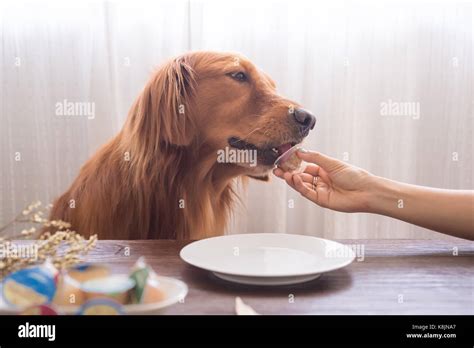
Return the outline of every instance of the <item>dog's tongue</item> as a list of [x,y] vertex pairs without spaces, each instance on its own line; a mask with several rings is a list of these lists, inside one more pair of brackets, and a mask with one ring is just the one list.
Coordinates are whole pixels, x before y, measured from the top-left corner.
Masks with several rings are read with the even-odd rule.
[[290,143],[287,143],[282,145],[277,148],[279,153],[279,155],[281,155],[288,151],[288,150],[292,147]]

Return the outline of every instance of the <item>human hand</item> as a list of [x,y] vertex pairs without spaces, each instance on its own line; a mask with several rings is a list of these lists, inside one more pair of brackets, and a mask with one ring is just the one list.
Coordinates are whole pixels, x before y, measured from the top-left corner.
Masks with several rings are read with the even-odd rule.
[[369,208],[369,195],[375,176],[366,171],[359,168],[317,152],[311,152],[302,149],[296,153],[299,158],[309,163],[302,173],[294,174],[286,172],[279,168],[277,168],[273,171],[276,176],[282,178],[294,189],[299,192],[305,197],[322,207],[344,212],[367,212]]

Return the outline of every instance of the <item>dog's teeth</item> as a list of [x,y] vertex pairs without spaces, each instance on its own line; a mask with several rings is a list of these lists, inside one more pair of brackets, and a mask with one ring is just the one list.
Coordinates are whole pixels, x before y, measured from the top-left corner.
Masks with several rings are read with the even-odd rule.
[[278,154],[278,149],[276,148],[272,148],[272,151]]

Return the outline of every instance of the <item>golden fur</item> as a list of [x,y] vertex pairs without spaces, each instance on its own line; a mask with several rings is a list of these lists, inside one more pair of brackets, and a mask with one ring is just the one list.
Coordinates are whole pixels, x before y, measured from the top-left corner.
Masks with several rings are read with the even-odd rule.
[[[253,167],[243,164],[216,162],[216,151],[225,147],[233,135],[259,146],[264,146],[302,139],[288,114],[288,108],[297,104],[277,94],[272,80],[241,55],[211,52],[192,52],[168,61],[155,72],[131,108],[122,130],[82,167],[78,176],[67,191],[55,201],[50,218],[69,221],[75,230],[84,235],[98,234],[100,239],[198,239],[223,233],[234,196],[233,185],[234,179],[246,176],[267,180],[272,165],[265,163]],[[246,83],[235,81],[229,74],[243,70],[250,80]]]

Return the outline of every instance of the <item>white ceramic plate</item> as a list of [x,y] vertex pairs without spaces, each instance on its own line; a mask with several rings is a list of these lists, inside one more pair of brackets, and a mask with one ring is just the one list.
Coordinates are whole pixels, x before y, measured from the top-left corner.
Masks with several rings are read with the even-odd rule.
[[[136,304],[124,305],[123,308],[125,314],[135,315],[154,314],[159,314],[166,308],[184,299],[188,292],[188,288],[186,284],[178,279],[159,276],[157,277],[166,296],[165,300],[149,304]],[[8,306],[3,299],[3,292],[0,292],[0,315],[11,314],[20,314],[21,310]],[[79,311],[79,306],[53,306],[54,309],[57,310],[59,314],[75,314]],[[0,285],[0,291],[3,291],[1,284]]]
[[305,282],[317,278],[323,273],[338,269],[348,265],[354,260],[355,255],[352,249],[334,241],[303,235],[264,233],[266,234],[248,234],[230,235],[205,239],[191,243],[181,250],[180,255],[183,260],[189,264],[212,272],[218,277],[226,280],[244,284],[263,285],[284,285]]

